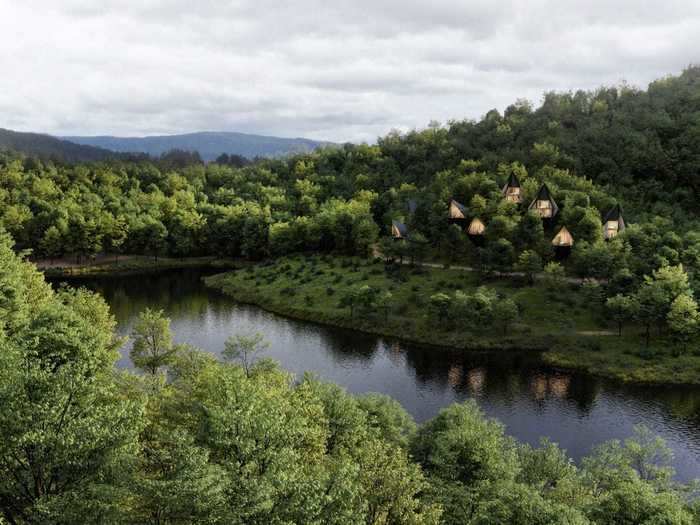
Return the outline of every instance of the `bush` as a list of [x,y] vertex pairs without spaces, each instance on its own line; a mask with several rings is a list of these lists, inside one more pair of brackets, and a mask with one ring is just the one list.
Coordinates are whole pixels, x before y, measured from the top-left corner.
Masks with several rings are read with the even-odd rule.
[[647,361],[652,360],[657,356],[657,352],[653,349],[644,347],[637,352],[636,355],[642,359]]
[[598,352],[602,351],[602,344],[599,340],[595,339],[591,339],[583,342],[581,345],[584,350]]
[[335,290],[334,288],[329,286],[329,287],[326,288],[326,295],[331,296],[335,294]]

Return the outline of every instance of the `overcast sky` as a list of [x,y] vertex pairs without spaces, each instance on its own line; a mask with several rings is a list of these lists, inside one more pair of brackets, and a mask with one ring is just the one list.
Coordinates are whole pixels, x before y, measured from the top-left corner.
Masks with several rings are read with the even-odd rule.
[[0,0],[0,127],[57,134],[97,134],[140,135],[219,130],[306,137],[339,141],[371,141],[391,129],[425,128],[429,121],[480,117],[492,108],[502,109],[519,97],[539,105],[544,91],[587,89],[626,81],[639,86],[700,61],[700,0],[434,0],[415,2],[408,0],[238,0]]

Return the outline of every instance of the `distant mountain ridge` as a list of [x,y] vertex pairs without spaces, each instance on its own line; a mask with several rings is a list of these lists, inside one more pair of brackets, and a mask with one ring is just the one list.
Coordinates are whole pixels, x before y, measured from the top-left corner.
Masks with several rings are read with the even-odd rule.
[[94,136],[66,136],[60,138],[77,144],[95,147],[122,153],[145,153],[156,157],[174,149],[197,152],[205,162],[214,160],[221,154],[238,155],[251,159],[255,157],[273,157],[282,156],[292,153],[305,153],[333,143],[301,138],[287,138],[231,132],[197,132],[188,134],[136,137]]
[[58,159],[69,162],[101,161],[114,156],[112,151],[89,145],[82,145],[41,133],[19,132],[0,128],[0,150],[12,150],[24,153],[28,155],[44,158]]

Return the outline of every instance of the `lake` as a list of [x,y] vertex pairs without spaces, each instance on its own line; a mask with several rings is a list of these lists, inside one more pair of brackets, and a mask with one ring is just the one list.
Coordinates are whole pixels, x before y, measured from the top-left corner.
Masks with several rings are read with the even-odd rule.
[[[175,342],[190,344],[216,354],[220,353],[228,336],[237,333],[262,332],[271,345],[265,355],[279,361],[284,368],[298,375],[310,371],[355,393],[380,392],[396,398],[419,423],[431,418],[444,406],[470,398],[476,399],[486,414],[501,421],[509,434],[521,441],[536,444],[543,435],[558,443],[576,460],[589,453],[593,446],[607,440],[630,436],[634,425],[643,423],[665,439],[674,450],[678,479],[685,481],[700,476],[700,388],[631,386],[585,374],[558,371],[544,366],[535,354],[454,352],[417,346],[366,334],[287,319],[256,307],[238,304],[231,298],[205,287],[201,281],[203,270],[191,269],[141,276],[71,279],[71,284],[84,286],[103,294],[117,318],[119,334],[128,335],[138,313],[146,307],[161,309],[171,318]],[[127,342],[118,366],[130,367]]]

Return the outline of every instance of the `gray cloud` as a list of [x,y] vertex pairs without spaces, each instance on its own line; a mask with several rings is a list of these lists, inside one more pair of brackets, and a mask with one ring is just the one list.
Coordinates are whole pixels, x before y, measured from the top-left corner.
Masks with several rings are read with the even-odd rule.
[[62,134],[104,134],[137,135],[205,130],[231,130],[344,141],[372,140],[391,129],[423,128],[430,120],[477,118],[493,107],[502,109],[521,96],[538,103],[544,91],[587,89],[624,80],[639,86],[698,61],[700,45],[700,3],[693,0],[667,0],[662,4],[638,0],[590,0],[584,4],[576,0],[489,0],[412,2],[404,0],[301,0],[283,3],[276,0],[24,0],[0,0],[0,126]]

